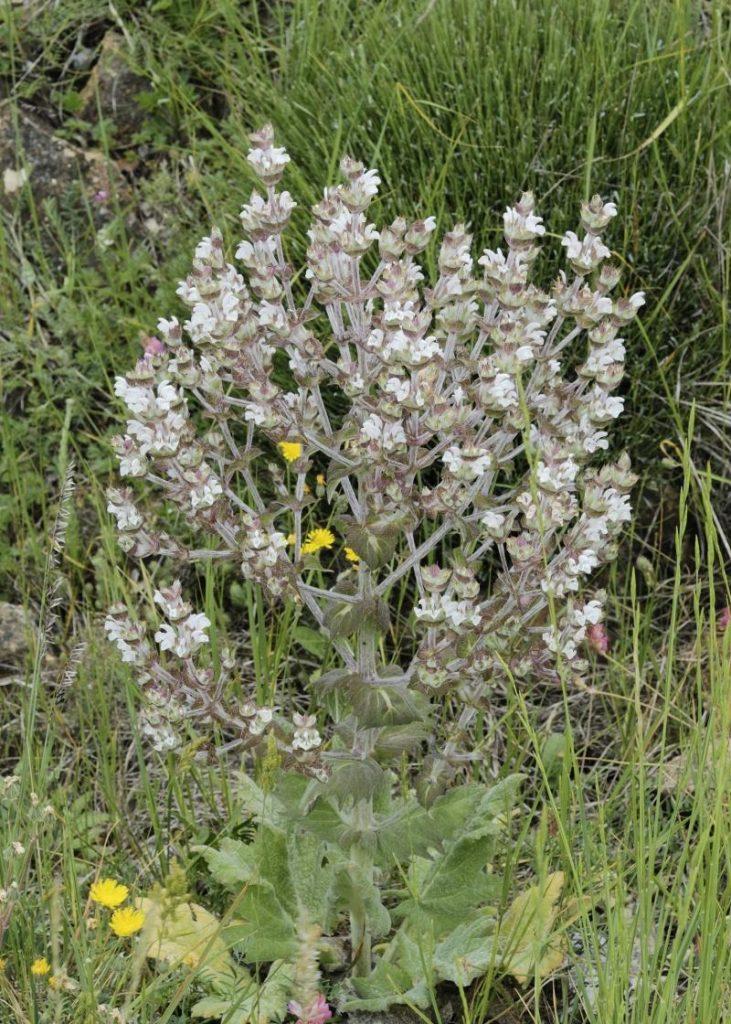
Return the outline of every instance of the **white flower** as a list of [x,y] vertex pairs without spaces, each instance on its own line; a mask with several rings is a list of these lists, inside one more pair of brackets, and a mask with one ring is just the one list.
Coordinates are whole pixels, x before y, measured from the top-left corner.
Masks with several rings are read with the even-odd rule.
[[316,719],[314,715],[301,715],[296,712],[293,716],[293,721],[295,727],[292,748],[306,751],[317,748],[322,742],[320,735],[316,727]]
[[568,256],[577,271],[581,273],[587,273],[597,267],[602,260],[611,256],[611,252],[600,240],[596,235],[590,234],[586,235],[582,242],[573,231],[567,231],[562,240],[562,245],[566,248]]
[[453,476],[458,479],[469,481],[482,477],[494,465],[494,458],[491,452],[477,448],[472,448],[461,449],[457,446],[451,446],[442,454],[442,461]]
[[199,472],[191,483],[190,492],[190,503],[193,510],[208,508],[212,507],[223,492],[222,484],[206,465],[206,471]]
[[253,719],[249,723],[250,732],[254,735],[261,735],[273,719],[273,709],[266,707],[260,707],[255,711]]
[[284,147],[275,147],[271,146],[263,149],[259,148],[254,148],[249,151],[247,155],[247,160],[258,174],[264,178],[268,176],[273,172],[280,172],[290,162],[290,158]]
[[117,522],[117,526],[120,531],[133,531],[138,529],[143,525],[143,521],[142,517],[133,503],[127,499],[118,491],[110,491],[110,499],[107,506],[107,511],[115,517]]
[[406,443],[406,436],[401,422],[385,421],[374,412],[365,419],[360,430],[360,437],[377,445],[387,452],[393,451],[399,445]]
[[587,575],[595,568],[599,565],[599,560],[595,551],[591,549],[586,549],[579,552],[576,557],[568,557],[566,564],[566,570],[571,576],[583,575]]
[[410,392],[410,386],[409,381],[394,377],[390,377],[387,381],[384,387],[385,392],[391,395],[398,402],[403,402],[408,396]]
[[163,380],[158,384],[157,389],[156,406],[159,411],[164,412],[168,412],[172,407],[181,403],[182,399],[181,393],[168,380]]
[[484,391],[486,399],[489,405],[505,410],[518,405],[518,391],[514,380],[508,373],[498,372],[493,379],[484,385]]
[[105,617],[104,628],[110,642],[114,643],[120,653],[124,663],[142,665],[146,659],[149,649],[146,641],[144,628],[141,624],[132,622],[127,615],[114,614],[114,609]]
[[213,255],[214,251],[212,240],[209,236],[205,236],[198,244],[195,249],[195,258],[201,260],[207,260]]
[[536,478],[540,486],[549,491],[558,492],[568,487],[574,483],[579,469],[578,465],[572,458],[568,457],[562,462],[547,464],[541,460],[538,464],[536,470]]
[[371,197],[375,196],[378,192],[378,187],[381,182],[377,169],[369,169],[359,176],[357,180],[357,186],[366,196]]
[[132,412],[139,415],[145,414],[149,410],[152,400],[152,395],[150,389],[143,387],[130,385],[124,377],[119,376],[115,378],[115,395],[121,398]]
[[180,580],[175,580],[170,587],[155,591],[154,596],[154,600],[162,609],[165,616],[173,622],[182,619],[190,613],[190,605],[185,602],[182,597],[182,586]]
[[218,322],[210,306],[203,302],[197,302],[193,308],[191,318],[186,324],[186,328],[189,332],[193,340],[199,341],[203,339],[214,331]]
[[155,634],[155,640],[162,651],[169,650],[181,658],[188,658],[193,654],[204,644],[208,643],[209,639],[205,631],[210,625],[210,621],[204,613],[194,613],[175,626],[165,622]]
[[582,625],[589,624],[594,625],[600,622],[603,617],[603,607],[599,600],[593,599],[585,604],[582,609],[576,609],[573,614],[578,625]]
[[488,510],[480,516],[480,521],[485,528],[490,533],[499,533],[503,528],[505,521],[505,514],[492,510]]
[[175,317],[169,318],[171,319],[160,318],[157,323],[157,331],[164,336],[164,338],[169,339],[170,335],[174,335],[179,334],[179,320]]
[[503,216],[505,236],[527,241],[533,237],[544,236],[545,228],[542,222],[542,217],[529,213],[525,215],[520,213],[516,207],[508,207]]
[[223,294],[221,301],[221,309],[224,320],[235,323],[238,320],[240,307],[237,295],[231,292],[227,292]]

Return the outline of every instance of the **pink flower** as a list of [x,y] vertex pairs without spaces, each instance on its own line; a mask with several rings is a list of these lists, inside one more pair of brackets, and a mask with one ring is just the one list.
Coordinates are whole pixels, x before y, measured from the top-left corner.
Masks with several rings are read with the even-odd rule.
[[165,346],[161,340],[155,336],[149,336],[144,339],[144,349],[145,355],[162,355],[165,351]]
[[99,189],[93,196],[93,202],[99,205],[103,205],[109,198],[109,192],[104,189]]
[[294,1001],[290,1002],[288,1006],[288,1011],[298,1017],[297,1024],[324,1024],[333,1016],[332,1011],[327,1002],[322,994],[318,994],[314,1000],[303,1009],[301,1005]]
[[719,631],[725,631],[731,624],[731,607],[727,606],[723,608],[717,621],[717,626]]
[[587,637],[589,644],[594,651],[599,654],[604,655],[608,652],[610,644],[609,636],[603,623],[596,623],[587,627]]

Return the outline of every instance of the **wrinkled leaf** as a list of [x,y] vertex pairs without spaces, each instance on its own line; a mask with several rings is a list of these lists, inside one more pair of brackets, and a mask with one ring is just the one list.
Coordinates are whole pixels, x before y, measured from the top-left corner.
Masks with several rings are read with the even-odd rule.
[[166,900],[152,897],[139,899],[136,904],[146,916],[142,937],[147,946],[145,952],[148,957],[176,966],[199,968],[203,977],[218,983],[230,982],[235,976],[234,966],[226,943],[222,935],[220,922],[216,917],[199,905],[192,903],[180,903],[175,905]]
[[235,917],[225,930],[225,938],[231,944],[240,945],[247,960],[256,963],[269,962],[280,959],[289,959],[296,956],[298,947],[296,922],[282,904],[269,884],[256,884],[248,887],[236,905]]
[[229,838],[223,838],[218,848],[203,846],[194,847],[195,852],[201,852],[214,879],[222,885],[232,888],[239,888],[245,883],[256,880],[258,876],[258,870],[253,853],[253,844]]
[[485,871],[490,843],[486,837],[470,837],[453,842],[445,853],[437,853],[430,859],[415,858],[409,870],[409,896],[401,902],[396,911],[397,915],[406,919],[413,934],[433,926],[435,936],[439,938],[463,922],[469,914],[495,897],[499,882]]
[[330,860],[325,857],[326,848],[324,843],[314,835],[306,835],[291,836],[288,843],[290,869],[297,917],[320,925],[326,933],[330,930],[335,879],[335,870]]
[[346,544],[354,550],[372,570],[378,569],[391,560],[395,551],[399,533],[398,529],[394,527],[387,532],[377,532],[372,528],[366,526],[354,525],[346,532]]
[[499,934],[504,968],[520,982],[525,983],[536,973],[539,978],[544,978],[560,967],[565,958],[566,946],[565,936],[553,931],[558,911],[558,905],[564,882],[564,872],[557,872],[548,876],[543,886],[533,886],[514,900],[500,923]]
[[270,969],[266,981],[262,984],[248,977],[240,979],[227,990],[218,995],[204,997],[192,1007],[192,1016],[198,1018],[216,1018],[225,1020],[226,1024],[267,1024],[271,1021],[281,1021],[287,1013],[287,1004],[293,989],[293,967],[276,961]]
[[441,979],[465,987],[469,986],[476,978],[485,974],[490,966],[497,959],[494,943],[494,934],[496,930],[496,920],[489,912],[482,914],[474,920],[460,925],[437,945],[434,956],[434,965]]

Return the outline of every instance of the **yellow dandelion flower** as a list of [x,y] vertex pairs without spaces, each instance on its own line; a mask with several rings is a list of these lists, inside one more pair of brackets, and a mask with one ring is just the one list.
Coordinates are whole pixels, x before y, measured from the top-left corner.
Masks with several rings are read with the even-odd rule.
[[56,990],[60,990],[62,986],[63,982],[63,978],[57,975],[52,975],[49,979],[48,983],[50,988]]
[[130,907],[126,907],[115,910],[110,921],[110,926],[115,935],[123,938],[131,936],[141,929],[145,920],[145,916],[143,912]]
[[32,975],[40,977],[48,974],[51,969],[49,962],[45,957],[39,957],[34,960],[30,969]]
[[284,441],[277,444],[284,459],[289,463],[296,461],[301,456],[303,448],[302,444],[299,442],[290,442]]
[[357,563],[361,560],[359,556],[356,551],[351,548],[347,546],[343,548],[346,560],[353,563]]
[[294,545],[296,541],[296,536],[294,532],[287,534],[286,541],[287,545]]
[[90,891],[90,896],[93,901],[100,904],[105,907],[113,909],[123,903],[129,894],[128,888],[124,885],[110,878],[105,878],[92,884]]
[[326,483],[326,479],[324,474],[320,473],[316,477],[316,482],[318,486],[324,487]]
[[335,536],[328,528],[316,528],[308,533],[305,542],[302,546],[302,553],[307,554],[314,553],[322,549],[328,549],[332,547],[335,541]]

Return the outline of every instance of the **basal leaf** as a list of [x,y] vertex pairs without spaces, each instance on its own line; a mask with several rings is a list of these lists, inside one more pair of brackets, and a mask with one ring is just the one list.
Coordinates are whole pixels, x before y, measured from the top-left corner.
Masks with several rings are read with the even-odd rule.
[[203,846],[194,847],[195,852],[201,852],[212,875],[217,882],[230,888],[240,888],[244,883],[254,880],[258,877],[258,869],[254,854],[253,843],[236,840],[227,837],[221,840],[218,848]]
[[442,940],[436,947],[434,955],[434,966],[441,980],[449,981],[466,988],[477,978],[485,974],[492,962],[499,962],[500,958],[496,954],[495,944],[496,920],[492,913],[484,912],[472,921],[461,924]]
[[293,968],[280,962],[274,962],[263,985],[250,977],[241,978],[226,991],[214,996],[207,996],[197,1002],[192,1009],[192,1016],[196,1018],[213,1018],[222,1019],[227,1024],[267,1024],[271,1021],[281,1021],[287,1013],[287,1004],[293,989]]
[[199,969],[203,977],[220,984],[233,981],[235,971],[228,947],[223,937],[219,920],[198,904],[183,902],[174,905],[170,900],[151,897],[138,900],[137,904],[146,917],[141,939],[146,945],[145,953],[150,958],[164,962],[173,967],[183,966]]
[[249,885],[235,907],[235,917],[225,930],[225,937],[228,943],[240,945],[247,960],[255,963],[270,962],[280,959],[289,959],[296,956],[298,948],[296,922],[277,897],[276,893],[269,884]]
[[345,1014],[354,1011],[384,1012],[392,1005],[404,1002],[407,993],[411,986],[411,979],[407,971],[398,965],[381,959],[369,976],[365,978],[351,978],[338,1001],[338,1009]]
[[503,965],[519,982],[526,983],[536,972],[539,978],[545,977],[560,967],[564,960],[566,951],[566,941],[564,935],[553,930],[558,912],[558,906],[564,882],[564,872],[557,872],[548,876],[544,884],[533,886],[514,900],[500,923],[499,934]]
[[490,844],[486,837],[468,838],[457,840],[444,853],[436,853],[426,861],[428,867],[424,867],[424,859],[416,858],[411,867],[409,875],[409,894],[399,905],[394,914],[406,919],[412,932],[433,926],[436,938],[440,938],[461,923],[477,908],[494,898],[499,883],[485,871]]

